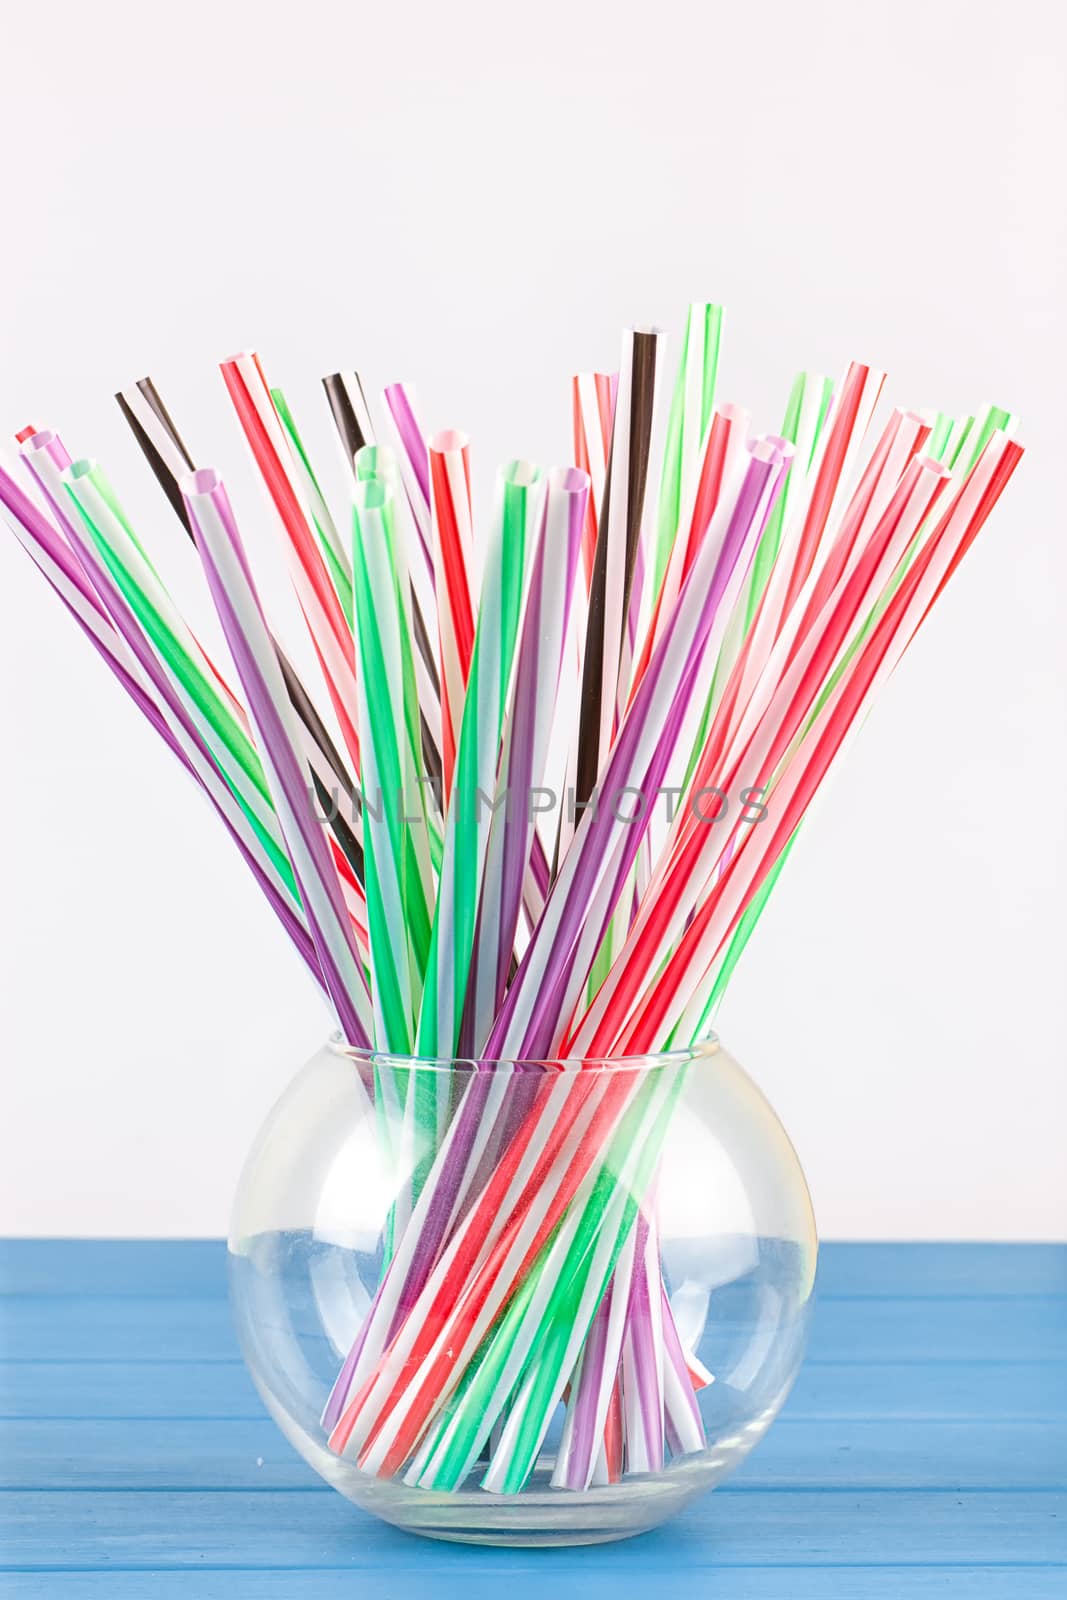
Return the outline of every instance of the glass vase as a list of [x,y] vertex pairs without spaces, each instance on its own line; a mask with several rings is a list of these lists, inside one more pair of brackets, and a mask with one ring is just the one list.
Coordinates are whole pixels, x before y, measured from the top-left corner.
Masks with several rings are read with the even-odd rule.
[[322,1478],[357,1505],[409,1531],[445,1539],[505,1544],[566,1544],[619,1539],[655,1527],[732,1471],[767,1430],[785,1399],[802,1359],[815,1274],[816,1236],[809,1196],[796,1154],[769,1104],[716,1039],[690,1051],[603,1061],[511,1062],[409,1060],[328,1044],[301,1070],[268,1116],[246,1163],[235,1201],[229,1245],[231,1299],[243,1354],[260,1394],[282,1432]]

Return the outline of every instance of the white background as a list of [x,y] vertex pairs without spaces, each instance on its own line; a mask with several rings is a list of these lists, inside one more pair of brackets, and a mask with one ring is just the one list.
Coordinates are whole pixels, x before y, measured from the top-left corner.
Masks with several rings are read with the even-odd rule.
[[[290,635],[297,633],[272,534],[214,363],[241,347],[258,347],[340,489],[320,374],[354,364],[371,387],[415,377],[428,424],[469,429],[480,501],[501,458],[562,459],[568,446],[570,372],[613,365],[623,323],[656,321],[678,334],[689,299],[718,298],[728,309],[719,395],[749,404],[760,428],[778,428],[792,375],[803,366],[837,375],[851,356],[887,367],[891,401],[965,411],[991,399],[1022,412],[1029,453],[996,514],[810,821],[720,1014],[720,1033],[777,1105],[806,1165],[823,1234],[848,1237],[1057,1237],[1065,1232],[1063,1046],[1064,260],[1065,39],[1062,7],[1027,3],[656,4],[226,5],[56,1],[6,10],[0,144],[4,154],[0,435],[29,422],[57,427],[74,453],[99,455],[182,600],[213,635],[191,558],[112,401],[113,390],[151,372],[199,461],[223,468]],[[231,848],[5,531],[0,547],[4,1112],[0,1129],[0,1232],[220,1234],[243,1153],[273,1097],[328,1030],[328,1019]]]

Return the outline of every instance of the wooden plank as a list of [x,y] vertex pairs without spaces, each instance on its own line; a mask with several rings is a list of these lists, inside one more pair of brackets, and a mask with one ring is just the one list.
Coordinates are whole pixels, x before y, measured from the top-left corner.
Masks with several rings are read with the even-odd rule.
[[1067,1244],[1050,1243],[926,1242],[825,1242],[820,1249],[818,1272],[818,1296],[859,1295],[883,1297],[911,1297],[1067,1294]]
[[[1058,1423],[792,1421],[784,1416],[776,1423],[725,1488],[936,1489],[1035,1489],[1067,1486],[1067,1425]],[[321,1482],[265,1416],[261,1421],[25,1421],[0,1423],[0,1489],[37,1490],[210,1490],[315,1489]]]
[[[1056,1296],[911,1300],[838,1299],[827,1304],[833,1315],[815,1315],[808,1355],[809,1361],[991,1361],[1008,1357],[1019,1362],[1067,1359],[1067,1302]],[[119,1360],[186,1361],[233,1360],[238,1354],[227,1302],[220,1298],[156,1298],[88,1297],[58,1300],[48,1296],[9,1297],[0,1307],[0,1358],[11,1360]]]
[[1047,1246],[827,1246],[823,1253],[811,1355],[785,1413],[737,1475],[663,1530],[634,1542],[546,1553],[468,1548],[413,1540],[359,1513],[317,1481],[268,1421],[237,1356],[224,1292],[224,1251],[219,1242],[24,1242],[0,1247],[0,1282],[25,1291],[0,1302],[0,1401],[0,1481],[18,1486],[0,1493],[0,1589],[15,1596],[137,1596],[332,1600],[335,1596],[498,1595],[503,1581],[520,1597],[543,1592],[546,1579],[589,1600],[608,1595],[660,1596],[679,1586],[721,1600],[761,1600],[965,1595],[971,1600],[1056,1600],[1067,1588],[1067,1497],[1059,1488],[1067,1472],[1066,1250]]
[[965,1420],[1067,1419],[1067,1363],[1030,1363],[1014,1361],[967,1362],[940,1360],[926,1363],[882,1362],[805,1362],[785,1408],[786,1416],[814,1418],[871,1418]]
[[57,1299],[48,1295],[11,1298],[0,1306],[0,1354],[7,1360],[233,1361],[240,1358],[228,1303],[223,1297],[197,1298],[85,1297]]
[[[707,1495],[667,1527],[634,1542],[572,1551],[564,1559],[574,1572],[614,1573],[616,1583],[628,1583],[653,1570],[684,1583],[687,1573],[726,1566],[779,1566],[876,1565],[906,1550],[911,1563],[932,1566],[1053,1563],[1067,1561],[1067,1497],[1057,1492],[724,1491]],[[411,1538],[363,1515],[331,1491],[312,1492],[158,1493],[148,1492],[42,1493],[9,1491],[0,1495],[0,1550],[7,1568],[63,1571],[104,1566],[152,1571],[168,1567],[311,1569],[340,1567],[373,1572],[378,1593],[391,1592],[381,1572],[425,1562],[414,1554]],[[486,1570],[505,1576],[511,1569],[497,1550],[442,1545],[433,1549],[433,1571],[469,1579]],[[541,1586],[551,1568],[541,1567]]]
[[926,1361],[991,1360],[1008,1356],[1016,1360],[1051,1361],[1067,1359],[1067,1302],[1056,1296],[1017,1296],[1005,1298],[961,1297],[946,1299],[840,1299],[827,1302],[827,1314],[814,1316],[807,1358],[811,1361]]
[[240,1359],[235,1355],[232,1361],[146,1362],[0,1362],[0,1418],[213,1418],[235,1420],[257,1420],[265,1415],[264,1407]]
[[597,1546],[599,1569],[567,1549],[547,1552],[517,1550],[498,1555],[495,1569],[443,1567],[433,1546],[421,1549],[410,1542],[382,1571],[319,1570],[301,1572],[252,1570],[124,1571],[7,1574],[5,1600],[181,1600],[403,1600],[498,1600],[503,1583],[515,1599],[543,1595],[546,1581],[560,1597],[578,1594],[585,1600],[663,1600],[680,1581],[700,1584],[693,1592],[713,1600],[874,1600],[943,1600],[946,1595],[972,1600],[1063,1600],[1064,1572],[1060,1566],[869,1566],[749,1567],[733,1565],[699,1569],[681,1567],[665,1552],[658,1566],[649,1565],[634,1573],[619,1571],[618,1559],[637,1545]]
[[[818,1282],[820,1296],[855,1295],[906,1296],[1067,1294],[1067,1245],[1051,1243],[897,1242],[879,1243],[824,1241],[820,1250]],[[126,1240],[0,1239],[0,1293],[22,1294],[211,1296],[225,1294],[225,1243],[221,1240]]]
[[[1054,1420],[1067,1418],[1067,1363],[978,1362],[886,1363],[852,1361],[847,1363],[805,1363],[784,1412],[791,1418],[878,1418],[950,1420]],[[259,1420],[265,1409],[237,1356],[228,1362],[156,1362],[0,1362],[0,1418],[216,1418],[226,1420]]]
[[226,1245],[224,1240],[92,1239],[0,1239],[0,1293],[104,1296],[108,1294],[169,1297],[226,1295]]

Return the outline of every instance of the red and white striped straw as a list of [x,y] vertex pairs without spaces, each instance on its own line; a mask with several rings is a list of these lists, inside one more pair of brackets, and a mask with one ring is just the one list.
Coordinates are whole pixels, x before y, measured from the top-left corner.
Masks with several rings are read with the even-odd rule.
[[474,642],[474,623],[470,584],[469,557],[473,541],[468,437],[456,430],[445,430],[435,435],[429,444],[429,465],[432,544],[436,577],[436,599],[441,658],[441,746],[444,799],[446,806],[451,790],[460,728]]
[[257,355],[245,352],[220,364],[222,375],[254,459],[283,528],[290,572],[349,756],[359,774],[359,742],[355,719],[356,689],[352,635],[313,529],[313,520]]

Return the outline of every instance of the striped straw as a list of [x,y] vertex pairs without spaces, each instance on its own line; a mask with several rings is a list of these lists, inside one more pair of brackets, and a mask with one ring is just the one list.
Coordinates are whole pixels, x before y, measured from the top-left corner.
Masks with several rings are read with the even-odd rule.
[[598,534],[590,593],[587,635],[583,663],[575,792],[579,804],[589,800],[616,727],[621,687],[624,700],[629,691],[629,651],[626,629],[641,526],[651,440],[659,333],[654,330],[629,329],[624,333],[607,481],[598,523]]
[[[626,1127],[626,1145],[619,1139],[615,1158],[604,1163],[563,1262],[553,1273],[551,1295],[538,1324],[538,1340],[511,1403],[502,1436],[482,1482],[493,1493],[516,1493],[522,1488],[537,1458],[552,1416],[571,1375],[596,1310],[641,1207],[660,1152],[672,1110],[685,1077],[684,1065],[657,1068],[645,1093],[637,1098],[641,1119],[635,1128]],[[495,1338],[504,1343],[510,1333],[507,1323],[518,1314],[509,1309]],[[479,1375],[492,1356],[488,1351],[479,1365]]]
[[[821,683],[864,607],[877,593],[889,567],[900,558],[945,481],[946,471],[935,463],[914,462],[858,560],[844,574],[791,663],[783,646],[781,666],[767,676],[777,687],[758,724],[749,735],[743,768],[738,757],[727,761],[717,773],[704,765],[698,776],[701,787],[714,781],[715,790],[741,794],[763,786],[801,727]],[[718,869],[729,843],[712,828],[700,826],[690,806],[679,810],[673,854],[665,857],[655,884],[631,930],[627,946],[594,1003],[570,1047],[601,1049],[605,1037],[615,1037],[640,983],[639,973],[653,969],[685,924]],[[756,830],[739,823],[746,839]],[[730,843],[738,836],[731,829]]]
[[285,547],[291,576],[323,673],[346,748],[356,770],[359,765],[359,741],[352,713],[356,698],[351,631],[313,527],[315,523],[285,431],[275,409],[258,356],[245,352],[220,364],[220,370],[252,454],[286,536]]
[[[758,446],[732,507],[721,512],[731,521],[712,573],[698,560],[680,598],[675,617],[651,663],[624,722],[610,765],[609,790],[642,779],[651,786],[677,732],[678,714],[663,721],[655,714],[661,698],[684,707],[718,608],[742,555],[761,531],[786,458],[776,443]],[[595,890],[606,856],[615,870],[615,884],[628,870],[642,833],[642,823],[625,825],[609,811],[587,812],[488,1042],[487,1053],[495,1058],[549,1059],[568,1019],[558,1011],[560,986],[571,974],[570,954],[585,925],[581,914]],[[480,1128],[495,1122],[507,1093],[503,1074],[487,1074],[472,1081],[422,1193],[407,1238],[385,1281],[385,1306],[410,1306],[428,1277],[450,1219],[476,1170]],[[543,1152],[560,1133],[561,1117],[554,1111],[537,1120],[533,1150]],[[483,1231],[497,1219],[495,1209],[482,1222]],[[509,1152],[521,1147],[512,1139]]]
[[689,489],[689,496],[683,506],[680,528],[668,554],[663,580],[658,590],[641,657],[634,672],[634,683],[638,682],[676,602],[682,585],[710,528],[725,485],[731,481],[737,465],[743,459],[750,420],[749,412],[727,401],[714,411],[700,453],[698,474]]
[[[543,779],[562,675],[572,596],[590,486],[588,474],[577,469],[557,469],[549,478],[517,656],[514,693],[504,733],[494,808],[485,851],[484,880],[472,956],[466,1015],[460,1036],[462,1054],[476,1056],[484,1046],[502,998],[510,970],[521,909],[523,885],[534,839],[534,813],[529,799]],[[484,596],[480,616],[485,617]]]
[[860,363],[852,362],[835,397],[831,412],[821,436],[820,458],[806,514],[797,545],[783,604],[783,613],[790,609],[797,592],[817,560],[826,527],[832,526],[849,493],[851,478],[886,375]]
[[327,989],[334,1004],[344,1037],[352,1044],[369,1049],[373,1028],[369,990],[336,873],[307,793],[299,751],[299,733],[266,622],[224,486],[213,469],[202,469],[183,480],[183,492],[207,579],[246,696],[252,720]]
[[[412,625],[416,648],[415,665],[422,732],[422,749],[426,775],[440,784],[441,762],[437,729],[440,724],[440,697],[436,611],[433,599],[433,573],[429,570],[417,528],[411,520],[411,536],[401,538],[410,580]],[[398,489],[401,483],[398,460],[388,446],[377,446],[359,377],[354,373],[337,373],[323,379],[348,473],[354,480],[357,476],[356,457],[363,461],[363,476],[379,476],[379,466],[388,461],[388,472],[395,474]],[[397,493],[397,512],[403,503],[410,518],[410,509],[405,496]],[[345,559],[350,574],[350,563],[346,552]]]
[[429,455],[425,435],[419,418],[414,387],[401,383],[395,383],[384,388],[383,397],[388,430],[397,454],[401,479],[415,533],[412,557],[412,579],[418,595],[419,609],[425,621],[436,659],[440,653],[440,642],[437,636],[438,603],[436,597],[437,574],[431,528],[431,494]]
[[618,374],[582,373],[572,377],[572,414],[574,458],[577,467],[589,475],[591,484],[582,536],[582,566],[587,593],[591,582],[600,511],[604,499]]
[[355,455],[366,446],[375,443],[374,429],[361,380],[355,371],[328,374],[322,381],[347,471],[352,474]]
[[426,980],[418,1034],[419,1053],[433,1057],[451,1057],[457,1049],[474,948],[476,919],[492,817],[502,730],[525,591],[528,557],[544,501],[544,483],[539,469],[524,461],[515,461],[497,475],[478,621],[462,715]]
[[[726,625],[719,609],[736,568],[748,571],[742,556],[762,530],[788,455],[775,441],[756,447],[733,504],[723,499],[724,536],[703,543],[668,624],[632,700],[601,780],[604,793],[613,797],[629,787],[644,787],[647,794],[659,785],[655,770],[668,758],[679,728],[667,730],[664,708],[671,706],[679,720],[693,686],[693,677],[715,627]],[[509,990],[487,1047],[494,1057],[550,1057],[567,1020],[552,1014],[552,997],[582,923],[582,909],[590,899],[621,828],[626,836],[626,853],[631,863],[648,821],[648,813],[634,823],[620,818],[605,806],[586,810],[574,841],[563,862],[537,930]]]
[[[84,514],[76,514],[69,479],[75,469],[61,441],[48,431],[30,437],[22,446],[22,456],[43,495],[55,521],[122,638],[188,761],[193,765],[227,823],[270,885],[270,901],[316,976],[317,964],[310,945],[292,869],[272,812],[264,813],[263,792],[256,784],[250,798],[244,774],[226,759],[226,747],[217,727],[203,720],[173,664],[182,657],[182,637],[168,634],[165,623],[150,608],[146,617],[95,543],[95,530],[108,524],[120,545],[130,541],[112,503],[96,494],[88,476],[88,464],[83,464],[79,495],[95,500],[93,537],[87,536]],[[223,736],[241,713],[206,661],[189,657],[185,664],[192,677],[203,674],[210,704],[221,701]],[[238,761],[250,753],[242,727],[238,722],[236,737]],[[254,785],[257,757],[251,751],[251,775]]]
[[396,443],[402,481],[411,505],[412,513],[429,562],[432,566],[432,546],[430,538],[431,492],[428,453],[424,432],[418,416],[413,386],[394,382],[383,391],[387,417]]
[[286,398],[281,388],[273,387],[268,392],[289,445],[292,465],[297,478],[323,554],[348,624],[352,625],[351,567],[345,540],[338,531]]
[[[333,837],[330,846],[344,856],[343,879],[354,919],[361,932],[361,948],[365,954],[366,908],[361,886],[363,877],[362,820],[358,809],[357,788],[299,675],[276,638],[275,648],[292,705],[301,725],[302,746],[318,801]],[[193,544],[192,528],[179,485],[183,479],[196,465],[150,377],[115,395],[119,405],[160,486]],[[347,606],[351,608],[350,571],[347,581]]]
[[[577,683],[581,683],[589,619],[588,607],[601,509],[604,504],[618,381],[618,374],[580,374],[572,379],[573,438],[574,457],[579,469],[588,472],[590,484],[582,543],[582,582],[573,593],[571,626],[573,659]],[[560,796],[576,795],[578,754],[577,721],[572,734],[565,739],[555,787]],[[555,828],[555,857],[560,860],[574,832],[574,819],[567,807],[560,805]],[[543,908],[543,895],[528,923],[533,927]]]
[[[712,416],[724,309],[716,304],[702,303],[689,306],[680,363],[675,383],[668,422],[661,475],[652,579],[653,594],[660,592],[670,555],[678,534],[684,508],[693,503],[702,458],[704,441]],[[783,437],[790,437],[784,428]]]
[[715,957],[793,832],[864,704],[893,669],[950,574],[959,552],[969,547],[1019,460],[1021,448],[995,433],[956,501],[946,509],[934,534],[920,548],[875,624],[819,709],[800,746],[800,754],[790,761],[774,791],[774,828],[753,829],[747,849],[735,856],[715,891],[702,904],[620,1045],[626,1048],[652,1033],[666,1037],[700,1018],[707,1001]]
[[750,628],[781,547],[784,528],[790,527],[795,507],[803,494],[814,463],[832,400],[832,384],[827,377],[806,372],[798,375],[791,391],[781,432],[794,446],[794,455],[784,484],[756,553],[746,596],[745,625]]
[[431,490],[431,521],[441,662],[441,689],[443,796],[446,807],[450,799],[460,727],[474,641],[474,629],[468,557],[472,546],[472,522],[468,441],[465,435],[452,429],[435,434],[429,446],[429,467]]
[[[161,680],[134,625],[136,644],[129,644],[107,612],[85,570],[62,537],[0,464],[0,504],[14,533],[144,717],[205,793],[285,930],[320,987],[323,981],[293,886],[288,892],[244,813],[233,798],[166,682]],[[104,594],[111,594],[105,574],[100,585]],[[24,443],[44,437],[29,432]],[[121,617],[124,610],[119,596],[115,607]],[[54,509],[47,490],[42,489],[50,509]],[[139,654],[150,662],[146,671]]]
[[[621,1187],[629,1193],[625,1172],[636,1148],[656,1158],[649,1142],[649,1100],[671,1073],[638,1082],[635,1073],[565,1073],[558,1084],[549,1083],[535,1119],[549,1124],[550,1136],[533,1160],[533,1147],[520,1141],[497,1167],[486,1190],[461,1225],[371,1382],[352,1404],[332,1446],[355,1454],[366,1471],[394,1472],[410,1454],[429,1421],[458,1382],[490,1329],[492,1357],[478,1360],[477,1379],[491,1383],[500,1401],[507,1397],[504,1384],[496,1385],[501,1364],[514,1360],[515,1333],[528,1350],[542,1321],[537,1305],[527,1304],[537,1282],[551,1286],[557,1275],[556,1261],[579,1233],[584,1246],[596,1238],[605,1204],[621,1174]],[[493,1416],[471,1388],[464,1397],[463,1428],[488,1431]],[[487,1240],[485,1223],[498,1222]],[[500,1321],[501,1310],[511,1304],[512,1310]]]
[[394,489],[388,478],[360,479],[355,486],[353,559],[359,663],[359,721],[363,753],[363,798],[376,1043],[379,1048],[405,1055],[413,1053],[416,1021],[428,956],[433,898],[428,833],[420,759],[421,743],[415,685],[408,588],[399,575]]
[[[71,464],[62,472],[61,481],[95,548],[95,557],[84,549],[84,538],[75,546],[78,557],[93,568],[102,565],[124,604],[153,649],[199,735],[263,843],[277,871],[285,877],[290,873],[288,857],[258,752],[251,741],[241,708],[216,674],[139,545],[99,465],[86,459]],[[49,470],[49,451],[40,451],[33,464],[42,472]]]

